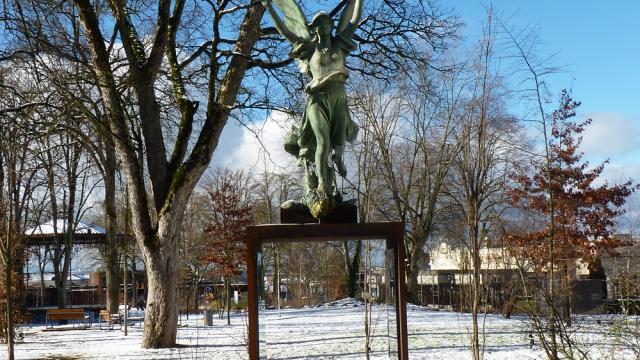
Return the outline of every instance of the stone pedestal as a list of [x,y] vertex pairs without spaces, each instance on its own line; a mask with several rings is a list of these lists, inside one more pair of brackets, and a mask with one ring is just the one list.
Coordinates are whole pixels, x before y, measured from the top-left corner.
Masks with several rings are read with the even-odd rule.
[[349,203],[342,203],[328,213],[325,217],[320,220],[314,218],[307,207],[302,204],[292,205],[280,208],[280,222],[283,224],[307,224],[314,223],[353,224],[357,223],[357,208],[355,204]]

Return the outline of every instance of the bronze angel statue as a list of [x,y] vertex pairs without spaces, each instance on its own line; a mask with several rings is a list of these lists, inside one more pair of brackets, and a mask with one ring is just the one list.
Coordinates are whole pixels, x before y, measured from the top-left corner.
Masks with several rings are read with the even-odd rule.
[[[262,0],[277,29],[292,45],[290,56],[298,61],[302,72],[306,73],[311,79],[305,88],[306,96],[306,103],[300,127],[294,127],[285,140],[285,150],[298,158],[299,162],[304,166],[306,175],[305,181],[306,193],[303,202],[315,218],[320,219],[340,201],[341,197],[336,185],[335,172],[344,178],[347,172],[344,164],[343,155],[346,142],[353,142],[357,136],[358,128],[349,115],[345,85],[348,74],[345,64],[346,57],[357,48],[352,38],[360,20],[362,9],[362,0],[349,0],[344,9],[334,33],[333,19],[326,13],[318,12],[309,24],[296,0]],[[283,13],[282,19],[276,10],[276,7]]]

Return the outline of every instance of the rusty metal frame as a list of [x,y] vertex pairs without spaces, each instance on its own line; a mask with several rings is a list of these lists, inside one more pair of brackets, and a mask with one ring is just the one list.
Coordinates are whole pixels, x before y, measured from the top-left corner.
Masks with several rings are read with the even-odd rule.
[[408,360],[406,297],[405,261],[404,236],[404,222],[381,222],[379,223],[347,224],[287,224],[251,226],[247,228],[246,240],[247,250],[246,257],[247,263],[248,285],[248,348],[250,360],[258,360],[260,351],[259,345],[258,302],[258,296],[257,255],[263,243],[282,242],[299,242],[359,240],[385,240],[387,249],[394,249],[394,265],[397,284],[394,288],[396,299],[396,311],[398,350],[398,360]]

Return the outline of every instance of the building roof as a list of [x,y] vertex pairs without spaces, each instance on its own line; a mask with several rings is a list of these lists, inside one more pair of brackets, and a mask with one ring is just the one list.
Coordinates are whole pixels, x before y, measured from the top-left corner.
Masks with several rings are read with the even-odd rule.
[[[66,220],[57,220],[54,227],[54,222],[50,221],[25,231],[26,242],[27,246],[46,246],[57,240],[63,239],[66,234]],[[72,239],[73,245],[103,245],[106,241],[106,230],[103,228],[94,224],[90,224],[83,222],[77,222]],[[121,242],[125,239],[125,234],[116,234],[116,241]],[[130,235],[127,241],[133,241]]]
[[619,247],[611,250],[601,256],[601,262],[606,274],[615,274],[624,271],[628,271],[636,273],[640,273],[640,242],[637,242],[631,245]]
[[[25,231],[25,235],[34,235],[57,234],[62,234],[66,233],[67,226],[68,222],[66,219],[60,219],[56,221],[52,220],[47,222]],[[80,221],[75,226],[74,234],[103,234],[107,231],[103,228],[94,224],[90,224]]]

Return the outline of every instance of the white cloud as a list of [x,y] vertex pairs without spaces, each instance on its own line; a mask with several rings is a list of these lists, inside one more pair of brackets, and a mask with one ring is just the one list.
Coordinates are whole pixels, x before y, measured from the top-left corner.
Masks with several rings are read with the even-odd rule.
[[[618,184],[622,184],[630,179],[637,183],[640,179],[640,164],[627,164],[619,163],[612,161],[608,164],[607,164],[604,169],[603,173],[599,179],[594,182],[598,185],[606,181],[610,185]],[[595,165],[600,165],[598,164],[592,164]]]
[[592,124],[585,129],[581,149],[588,158],[611,158],[629,153],[640,149],[640,132],[639,128],[640,124],[630,119],[615,113],[599,112],[586,115],[593,120]]
[[252,124],[249,128],[241,127],[224,134],[221,143],[224,148],[220,149],[220,155],[216,162],[219,166],[250,171],[258,169],[263,170],[266,162],[267,169],[272,171],[291,167],[295,162],[295,158],[284,151],[283,144],[283,138],[290,129],[291,121],[288,115],[281,112],[274,111],[263,121]]

